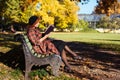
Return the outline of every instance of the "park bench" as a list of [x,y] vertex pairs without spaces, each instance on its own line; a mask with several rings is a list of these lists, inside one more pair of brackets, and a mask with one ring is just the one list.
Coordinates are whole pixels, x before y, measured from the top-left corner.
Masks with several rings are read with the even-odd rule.
[[35,53],[33,49],[32,50],[32,46],[30,42],[29,41],[28,37],[25,35],[21,35],[22,41],[23,50],[25,57],[25,80],[29,80],[30,79],[29,74],[31,72],[31,68],[35,65],[37,66],[38,64],[38,66],[45,65],[49,64],[50,65],[52,69],[52,73],[54,76],[58,76],[59,74],[59,70],[61,62],[61,57],[59,55],[53,54],[49,54],[45,55],[43,54],[39,54]]

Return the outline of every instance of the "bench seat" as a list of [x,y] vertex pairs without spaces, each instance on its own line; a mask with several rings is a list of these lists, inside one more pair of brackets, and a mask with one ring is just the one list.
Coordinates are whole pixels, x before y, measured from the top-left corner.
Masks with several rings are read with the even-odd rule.
[[38,66],[49,64],[52,68],[52,73],[54,76],[58,76],[59,74],[59,70],[61,63],[61,57],[58,55],[54,54],[50,54],[44,55],[46,54],[39,54],[34,52],[36,51],[34,51],[30,42],[27,36],[26,35],[22,35],[22,45],[25,57],[25,80],[29,80],[30,79],[28,74],[30,73],[31,69],[33,66],[34,65],[40,65]]

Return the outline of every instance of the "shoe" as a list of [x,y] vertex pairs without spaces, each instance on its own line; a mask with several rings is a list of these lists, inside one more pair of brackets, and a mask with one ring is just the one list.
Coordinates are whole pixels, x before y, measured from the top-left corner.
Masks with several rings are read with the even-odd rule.
[[78,60],[83,60],[83,58],[79,56],[74,56],[73,59]]
[[65,72],[72,73],[73,72],[70,67],[66,66],[64,68]]

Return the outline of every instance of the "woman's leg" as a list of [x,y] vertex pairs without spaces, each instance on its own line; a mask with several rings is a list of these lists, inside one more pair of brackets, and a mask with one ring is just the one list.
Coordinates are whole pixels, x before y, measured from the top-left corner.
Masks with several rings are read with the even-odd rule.
[[77,56],[77,54],[70,49],[66,44],[65,46],[65,50],[74,56]]
[[65,65],[66,66],[70,68],[70,66],[67,60],[66,52],[63,48],[63,50],[61,54],[62,59]]
[[67,60],[66,52],[63,48],[63,50],[61,54],[62,59],[64,63],[65,64],[64,69],[66,72],[72,72],[72,70],[70,66],[70,65]]
[[65,50],[71,54],[75,60],[82,60],[84,59],[80,56],[79,56],[74,52],[66,45],[65,46]]

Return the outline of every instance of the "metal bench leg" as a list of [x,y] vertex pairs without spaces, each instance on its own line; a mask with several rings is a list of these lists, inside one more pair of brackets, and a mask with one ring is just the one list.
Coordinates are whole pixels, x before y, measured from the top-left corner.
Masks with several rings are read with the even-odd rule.
[[29,74],[31,71],[31,69],[32,67],[34,65],[28,62],[27,64],[26,62],[25,74],[25,80],[30,80]]
[[55,76],[59,76],[59,70],[61,63],[61,59],[58,57],[53,58],[55,59],[54,63],[53,60],[50,65],[51,65],[52,69],[52,74]]

